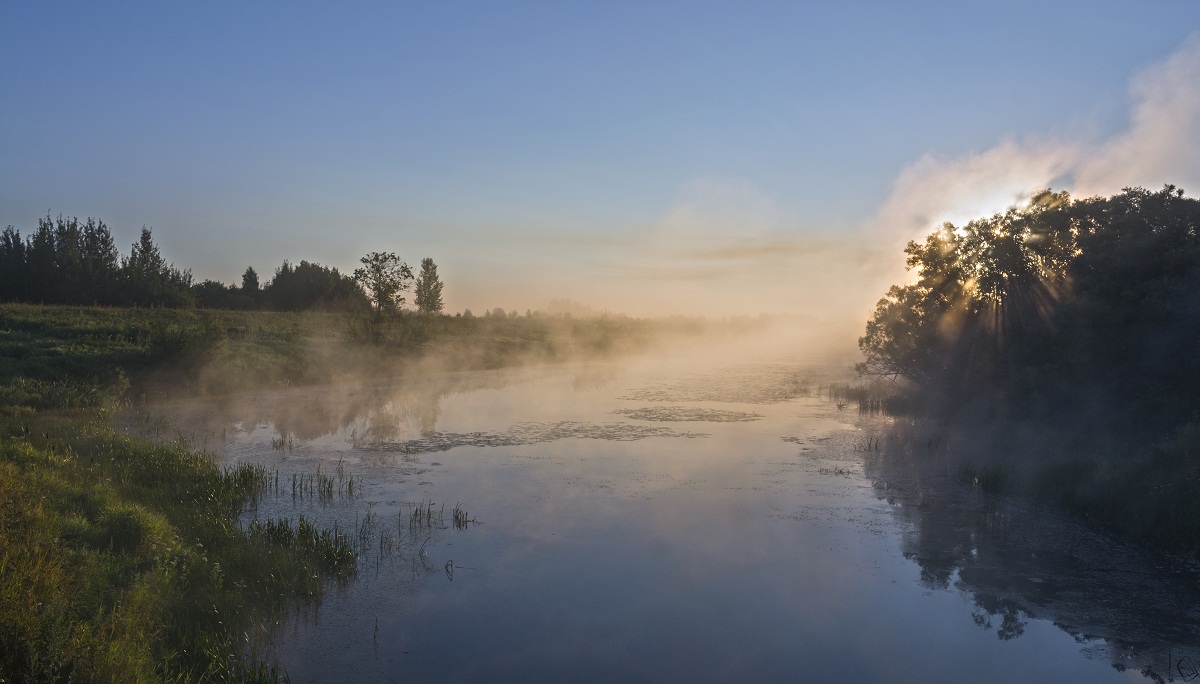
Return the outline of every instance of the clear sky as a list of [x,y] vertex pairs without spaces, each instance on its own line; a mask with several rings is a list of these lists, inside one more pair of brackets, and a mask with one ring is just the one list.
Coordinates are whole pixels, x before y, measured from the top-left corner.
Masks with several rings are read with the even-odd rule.
[[1193,0],[1126,2],[887,3],[621,2],[388,2],[374,3],[1,1],[0,9],[0,223],[28,231],[48,212],[104,219],[125,251],[143,225],[151,226],[164,255],[197,277],[235,282],[248,264],[266,278],[284,260],[304,259],[351,270],[366,251],[395,251],[412,264],[429,255],[440,265],[448,309],[539,308],[560,297],[635,314],[805,312],[864,320],[887,283],[903,277],[901,245],[939,223],[1002,209],[1034,189],[1050,185],[1088,195],[1171,182],[1200,195],[1200,2]]

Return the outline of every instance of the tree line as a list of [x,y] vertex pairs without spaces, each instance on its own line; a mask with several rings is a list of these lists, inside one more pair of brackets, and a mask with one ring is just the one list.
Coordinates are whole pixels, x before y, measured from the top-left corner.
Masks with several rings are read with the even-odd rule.
[[[372,253],[362,258],[364,266],[351,275],[341,274],[338,269],[303,260],[295,265],[286,260],[264,284],[253,267],[247,267],[240,284],[229,285],[209,279],[195,284],[190,271],[167,262],[153,241],[151,229],[144,227],[126,257],[120,254],[111,233],[103,221],[61,217],[45,217],[26,238],[10,225],[0,233],[0,302],[157,307],[194,307],[251,310],[300,311],[306,310],[398,312],[405,302],[404,293],[415,289],[415,304],[421,313],[442,313],[442,285],[432,258],[425,258],[417,275],[393,253]],[[366,270],[372,259],[390,267],[373,282]]]
[[863,374],[905,379],[920,398],[941,411],[974,411],[995,418],[1083,423],[1158,434],[1196,418],[1200,404],[1200,228],[1200,202],[1169,184],[1157,193],[1134,187],[1114,196],[1074,199],[1064,192],[1042,191],[1025,206],[957,227],[948,222],[921,242],[907,244],[907,266],[917,272],[914,284],[893,286],[878,304],[859,343],[865,359],[857,368]]

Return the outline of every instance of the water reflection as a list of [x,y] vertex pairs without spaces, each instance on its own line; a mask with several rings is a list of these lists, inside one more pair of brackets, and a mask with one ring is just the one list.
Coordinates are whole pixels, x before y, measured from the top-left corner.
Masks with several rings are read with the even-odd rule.
[[1188,678],[1188,665],[1200,652],[1200,570],[1195,562],[1118,542],[1048,508],[994,496],[959,480],[961,462],[945,449],[929,425],[900,422],[889,427],[874,425],[884,436],[881,449],[864,453],[864,472],[904,526],[902,553],[919,564],[921,582],[930,589],[956,589],[971,595],[973,623],[996,634],[1001,641],[1021,638],[1031,620],[1047,620],[1077,640],[1090,656],[1107,659],[1117,670],[1135,670],[1152,679]]
[[[216,434],[241,426],[218,443],[223,459],[252,460],[269,468],[345,468],[363,483],[352,501],[262,501],[258,516],[304,515],[354,532],[364,552],[356,581],[333,592],[319,609],[280,626],[275,651],[295,681],[739,681],[1111,681],[1167,676],[1167,660],[1196,659],[1197,587],[1147,554],[1115,544],[1044,510],[1013,505],[957,483],[957,470],[934,437],[882,433],[882,422],[860,428],[821,391],[832,380],[844,381],[846,370],[770,362],[714,368],[653,362],[639,368],[602,364],[425,378],[396,387],[297,389],[211,404],[196,402],[175,407],[174,420]],[[295,437],[295,451],[276,452],[270,442],[278,433]]]
[[399,384],[283,388],[209,400],[184,400],[170,403],[171,422],[199,435],[227,435],[232,431],[246,432],[269,426],[281,437],[305,442],[346,433],[354,444],[364,446],[395,441],[411,435],[427,435],[437,430],[443,398],[488,389],[499,389],[528,378],[511,371],[449,373],[414,378]]

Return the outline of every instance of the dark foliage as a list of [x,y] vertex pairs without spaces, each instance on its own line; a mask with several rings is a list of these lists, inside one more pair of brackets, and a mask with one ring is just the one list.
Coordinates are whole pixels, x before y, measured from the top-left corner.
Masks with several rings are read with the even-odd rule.
[[120,259],[109,229],[103,222],[90,218],[84,223],[75,218],[65,219],[61,215],[56,219],[39,219],[37,229],[23,241],[19,231],[9,225],[0,236],[0,301],[60,304],[86,304],[178,307],[192,305],[190,272],[178,270],[164,260],[152,239],[150,229],[143,228],[139,241],[133,245],[129,257]]
[[967,407],[1001,418],[1028,419],[1120,422],[1123,429],[1165,434],[1200,410],[1200,357],[1195,354],[1200,322],[1200,202],[1169,185],[1157,193],[1135,188],[1109,198],[1072,199],[1064,193],[1043,192],[1026,207],[957,227],[947,224],[920,244],[912,242],[907,246],[908,265],[919,273],[915,284],[893,287],[879,303],[859,343],[866,359],[858,368],[864,374],[906,378],[939,410]]
[[261,298],[261,291],[257,290],[252,293],[248,293],[243,289],[232,286],[227,286],[217,281],[206,280],[192,287],[192,292],[198,307],[212,309],[245,310],[257,309]]
[[919,272],[915,284],[893,287],[879,304],[859,344],[865,356],[860,373],[907,380],[909,409],[933,415],[956,436],[973,482],[986,492],[1030,495],[1127,537],[1200,556],[1200,390],[1200,355],[1200,203],[1168,185],[1158,193],[1136,188],[1108,198],[1070,199],[1066,194],[1042,193],[1026,207],[957,227],[948,224],[920,244],[908,244],[908,265]]
[[198,306],[205,308],[236,310],[269,310],[290,312],[307,311],[360,311],[368,308],[367,298],[353,278],[343,275],[336,269],[305,261],[296,266],[285,260],[276,271],[273,279],[260,288],[257,273],[249,266],[242,276],[242,286],[228,285],[208,279],[192,288]]
[[422,259],[420,272],[416,279],[414,296],[416,306],[421,313],[432,314],[440,314],[443,309],[442,293],[443,285],[437,273],[437,267],[431,257]]
[[368,305],[368,299],[353,277],[343,275],[335,268],[329,268],[302,260],[296,267],[286,261],[275,271],[274,278],[262,291],[267,308],[278,311],[322,310],[327,311],[352,311],[365,309]]

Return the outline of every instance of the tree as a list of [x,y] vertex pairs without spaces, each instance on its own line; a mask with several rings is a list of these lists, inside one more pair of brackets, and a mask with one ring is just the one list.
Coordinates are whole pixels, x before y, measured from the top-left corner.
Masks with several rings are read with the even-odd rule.
[[366,308],[366,298],[355,279],[342,274],[335,268],[330,268],[303,260],[296,267],[285,261],[275,272],[274,278],[263,290],[263,295],[269,308],[282,311],[321,310],[350,310]]
[[49,216],[44,220],[38,219],[38,227],[26,241],[25,254],[26,298],[30,303],[51,303],[50,295],[57,280],[56,275],[55,243],[51,220]]
[[10,225],[0,235],[0,301],[25,301],[27,284],[26,275],[26,255],[25,245],[21,238],[20,233]]
[[401,293],[409,290],[414,276],[410,267],[399,259],[395,253],[371,252],[360,259],[363,266],[355,270],[353,277],[366,291],[375,311],[376,318],[381,319],[384,313],[398,310],[405,300]]
[[971,403],[1015,417],[1078,417],[1087,412],[1097,420],[1123,420],[1132,430],[1168,429],[1200,411],[1200,357],[1194,350],[1200,335],[1200,203],[1168,185],[1157,193],[1134,187],[1114,196],[1073,200],[1064,193],[1042,192],[1026,206],[956,227],[947,223],[922,243],[910,242],[906,249],[908,267],[917,271],[915,283],[892,287],[878,305],[858,343],[865,359],[857,368],[863,374],[906,378],[942,406],[964,406]]
[[89,218],[83,227],[82,236],[83,267],[82,282],[82,291],[78,294],[88,303],[111,304],[117,303],[120,276],[119,255],[110,231],[103,221],[99,221]]
[[[85,296],[84,284],[82,280],[83,271],[82,232],[76,217],[66,221],[60,214],[53,228],[54,269],[55,277],[47,301],[57,303],[72,303]],[[51,222],[47,216],[47,223]]]
[[442,293],[443,285],[438,276],[436,264],[431,258],[425,257],[421,263],[421,270],[416,280],[414,294],[415,303],[420,313],[433,314],[440,314],[443,309]]
[[127,305],[176,307],[194,305],[194,299],[190,291],[192,277],[189,271],[182,271],[167,263],[152,240],[151,229],[143,227],[138,242],[133,244],[130,254],[123,262],[121,270],[125,288],[123,303]]
[[242,276],[242,291],[247,294],[256,294],[260,288],[259,278],[252,266],[248,266]]
[[935,375],[991,372],[999,348],[1010,349],[1046,325],[1058,299],[1065,294],[1069,280],[1068,269],[1075,247],[1069,214],[1071,202],[1066,193],[1041,192],[1025,207],[970,222],[961,228],[947,222],[922,243],[908,242],[906,266],[919,274],[914,284],[892,287],[876,309],[859,344],[866,360],[857,367],[861,374],[903,377],[916,382],[932,382]]

